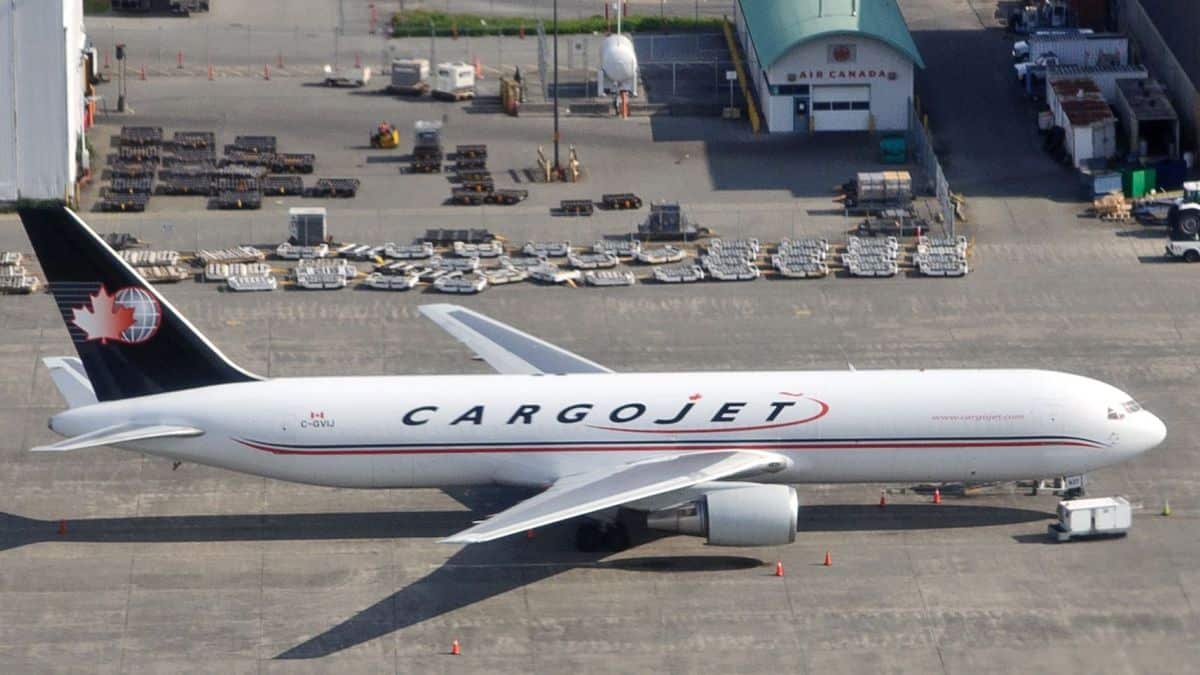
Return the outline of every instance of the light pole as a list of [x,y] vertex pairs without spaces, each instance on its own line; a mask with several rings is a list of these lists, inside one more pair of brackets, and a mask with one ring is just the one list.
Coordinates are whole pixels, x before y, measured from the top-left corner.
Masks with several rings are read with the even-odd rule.
[[558,43],[558,0],[553,1],[553,33],[554,37],[553,56],[554,66],[553,79],[554,91],[553,98],[554,120],[553,142],[554,146],[554,170],[556,177],[561,171],[559,145],[560,138],[559,131],[559,114]]

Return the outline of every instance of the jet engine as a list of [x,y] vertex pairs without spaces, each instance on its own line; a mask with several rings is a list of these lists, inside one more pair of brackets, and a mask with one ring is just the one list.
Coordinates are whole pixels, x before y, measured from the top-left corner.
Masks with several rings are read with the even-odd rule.
[[709,545],[730,546],[758,546],[779,545],[794,542],[796,534],[799,502],[794,487],[781,485],[754,485],[745,487],[715,490],[700,499],[680,506],[653,512],[647,515],[647,526],[654,530],[706,537]]

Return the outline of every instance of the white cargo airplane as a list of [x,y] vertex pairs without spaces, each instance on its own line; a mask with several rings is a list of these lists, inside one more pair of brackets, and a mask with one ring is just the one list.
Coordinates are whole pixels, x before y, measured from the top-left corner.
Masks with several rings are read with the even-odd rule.
[[794,541],[799,505],[793,484],[826,482],[989,481],[1077,475],[1128,460],[1164,442],[1165,425],[1126,393],[1099,381],[1064,373],[1029,370],[911,370],[907,371],[618,373],[467,309],[452,305],[425,305],[422,310],[502,374],[264,379],[235,366],[74,214],[61,206],[19,211],[80,357],[45,360],[70,409],[51,417],[49,427],[69,438],[34,451],[68,451],[107,446],[295,482],[352,488],[417,488],[497,484],[545,488],[537,495],[442,541],[478,543],[584,515],[577,542],[584,549],[627,546],[628,535],[615,516],[619,506],[645,513],[651,529],[702,536],[715,545],[776,545]]

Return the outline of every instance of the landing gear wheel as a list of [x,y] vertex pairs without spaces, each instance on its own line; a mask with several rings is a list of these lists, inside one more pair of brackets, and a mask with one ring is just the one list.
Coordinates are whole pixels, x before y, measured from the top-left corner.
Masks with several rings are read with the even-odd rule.
[[620,552],[626,550],[630,547],[631,543],[630,535],[627,527],[622,524],[618,523],[610,526],[604,530],[603,537],[604,547],[608,550],[615,552]]
[[598,523],[587,521],[579,525],[576,535],[576,547],[582,552],[590,553],[598,551],[604,543],[605,539],[605,534]]
[[1085,496],[1085,492],[1084,488],[1080,487],[1081,488],[1074,488],[1067,490],[1064,494],[1064,499],[1067,500],[1079,499]]

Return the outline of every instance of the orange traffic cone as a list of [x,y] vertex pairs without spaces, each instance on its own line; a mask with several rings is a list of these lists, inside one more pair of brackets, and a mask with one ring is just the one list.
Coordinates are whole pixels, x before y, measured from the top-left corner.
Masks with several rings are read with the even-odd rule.
[[270,72],[269,65],[264,65],[264,80],[270,80]]
[[881,490],[879,502],[878,506],[881,508],[885,507],[887,505],[886,496],[886,492],[883,490]]
[[62,536],[67,534],[68,530],[67,526],[67,522],[65,519],[61,519],[58,525],[58,535]]
[[146,71],[144,65],[140,67],[139,79],[143,81],[147,79],[146,75]]
[[526,539],[528,540],[532,540],[534,539],[536,535],[534,529],[530,529],[526,531]]
[[473,60],[475,75],[476,79],[483,79],[483,72],[481,63],[479,57],[475,56]]
[[823,565],[827,567],[832,566],[832,560],[830,551],[826,551],[824,560]]
[[456,638],[452,643],[451,650],[451,655],[457,656],[461,654],[461,651],[459,642]]
[[779,577],[784,577],[784,569],[782,561],[777,561],[775,568],[774,576]]
[[356,52],[355,57],[355,68],[360,68],[362,67],[361,56],[360,54]]
[[519,34],[518,32],[519,39],[525,39],[525,28],[523,24],[523,22],[519,27]]
[[935,488],[933,495],[933,504],[941,504],[942,500],[939,488]]
[[209,81],[213,81],[215,79],[214,75],[215,75],[213,66],[210,64],[208,67],[208,79]]

